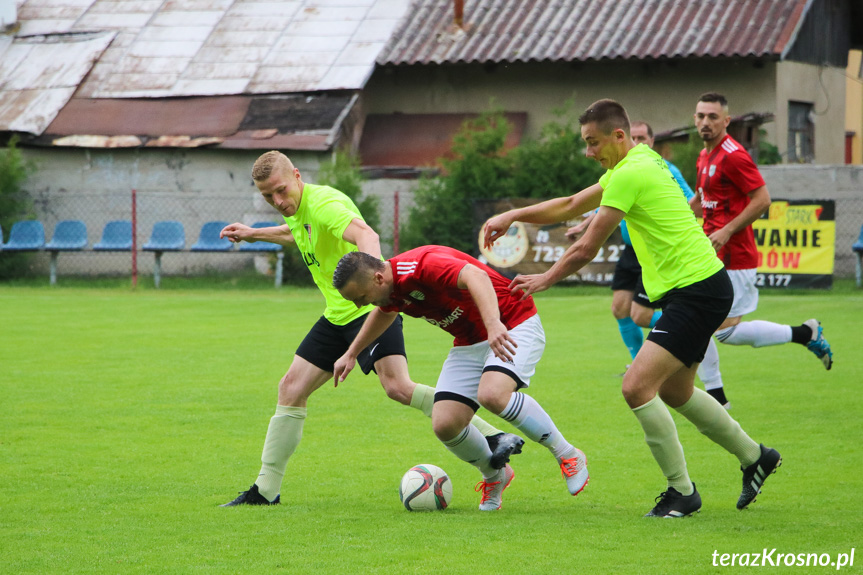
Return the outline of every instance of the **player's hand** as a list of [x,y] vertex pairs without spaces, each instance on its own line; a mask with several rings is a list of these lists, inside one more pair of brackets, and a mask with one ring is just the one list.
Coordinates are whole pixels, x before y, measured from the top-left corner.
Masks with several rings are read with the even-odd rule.
[[708,236],[712,244],[714,249],[718,252],[730,239],[732,234],[726,231],[724,227],[714,232]]
[[220,231],[220,239],[226,237],[233,243],[238,243],[242,241],[252,242],[256,241],[250,237],[254,232],[252,228],[241,223],[231,223]]
[[520,275],[513,279],[509,286],[512,295],[517,297],[520,290],[522,293],[520,299],[524,300],[532,294],[548,289],[551,284],[548,280],[545,274],[534,274],[532,275]]
[[516,343],[502,322],[498,321],[488,330],[488,342],[491,349],[496,357],[504,361],[512,361],[517,347]]
[[484,227],[484,237],[483,244],[486,249],[490,249],[494,242],[501,237],[506,234],[513,222],[511,218],[505,214],[500,214],[493,217],[487,221]]
[[336,361],[334,365],[334,371],[333,375],[334,379],[334,387],[337,387],[339,383],[345,380],[348,375],[356,365],[356,358],[346,353]]
[[578,224],[567,229],[564,234],[566,238],[571,240],[575,240],[577,236],[583,232],[587,227],[584,222]]

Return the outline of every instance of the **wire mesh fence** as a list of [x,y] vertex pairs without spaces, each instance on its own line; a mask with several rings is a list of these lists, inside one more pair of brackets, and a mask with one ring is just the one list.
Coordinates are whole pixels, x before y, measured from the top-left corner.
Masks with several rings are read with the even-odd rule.
[[[160,277],[242,273],[254,269],[257,273],[278,277],[278,264],[283,263],[286,282],[311,285],[310,277],[295,250],[259,250],[261,243],[207,247],[207,232],[211,241],[215,240],[212,233],[228,223],[239,222],[249,225],[278,225],[283,223],[281,216],[256,193],[232,194],[152,191],[146,189],[130,190],[118,192],[81,192],[55,191],[30,194],[36,220],[41,223],[44,231],[44,246],[20,250],[28,255],[18,270],[18,275],[44,275],[54,281],[64,277],[149,276]],[[386,255],[392,255],[394,230],[398,224],[394,211],[398,203],[393,192],[377,193],[382,247]],[[70,221],[83,223],[77,228],[84,237],[79,247],[70,248],[62,244],[60,236],[72,228],[62,223]],[[179,235],[179,242],[162,250],[156,241],[166,222],[172,222]],[[10,245],[12,230],[6,229],[3,234],[6,245]],[[11,250],[0,250],[0,258],[13,256]]]

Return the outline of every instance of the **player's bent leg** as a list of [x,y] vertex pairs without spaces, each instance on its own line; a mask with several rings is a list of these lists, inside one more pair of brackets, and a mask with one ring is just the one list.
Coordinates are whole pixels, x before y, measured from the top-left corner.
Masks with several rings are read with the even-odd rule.
[[[419,410],[428,417],[432,416],[435,389],[429,386],[413,382],[410,377],[405,356],[396,354],[383,357],[375,362],[375,370],[388,397],[403,404]],[[509,454],[520,453],[524,440],[513,434],[506,433],[490,424],[476,414],[470,421],[482,434],[486,439],[493,454],[493,464],[495,468],[502,468],[509,459]]]
[[[411,380],[408,370],[406,357],[402,355],[388,355],[377,360],[374,365],[375,370],[387,396],[391,399],[405,405],[412,406],[412,400],[417,384]],[[418,408],[422,409],[423,402],[421,398]],[[433,390],[432,392],[432,404],[433,402]]]
[[634,299],[631,304],[630,314],[635,324],[642,328],[648,328],[652,327],[654,314],[657,313],[655,309],[641,305]]
[[623,395],[643,429],[646,442],[667,481],[668,488],[657,500],[657,504],[646,516],[683,517],[700,509],[700,496],[695,496],[696,491],[689,477],[684,456],[675,425],[670,413],[658,394],[664,383],[679,372],[686,371],[683,381],[689,378],[689,387],[678,385],[670,386],[664,392],[673,400],[679,400],[686,395],[694,375],[694,368],[688,369],[669,352],[652,341],[648,340],[624,378]]
[[290,368],[279,384],[279,401],[275,414],[270,421],[261,458],[262,464],[258,478],[248,491],[241,492],[235,500],[223,506],[232,506],[246,504],[258,505],[275,504],[280,501],[279,491],[286,470],[287,462],[301,440],[303,426],[306,415],[306,403],[309,396],[333,375],[317,367],[296,355]]
[[570,444],[560,432],[548,414],[532,397],[514,390],[516,385],[510,376],[500,371],[486,371],[482,376],[479,389],[479,400],[482,405],[512,424],[530,439],[547,448],[555,458],[559,466],[570,493],[576,495],[581,492],[588,483],[589,477],[584,453]]
[[508,486],[514,475],[511,467],[506,463],[503,469],[495,469],[490,464],[492,454],[484,438],[475,426],[467,424],[473,413],[473,408],[466,402],[443,400],[436,402],[432,418],[435,434],[454,455],[478,468],[482,474],[482,479],[477,485],[476,490],[482,493],[479,509],[485,511],[496,510],[501,507],[503,490]]

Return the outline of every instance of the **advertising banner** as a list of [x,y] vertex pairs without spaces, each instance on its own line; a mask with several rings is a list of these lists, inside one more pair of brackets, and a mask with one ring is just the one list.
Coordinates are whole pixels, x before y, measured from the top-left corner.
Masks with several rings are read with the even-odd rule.
[[[803,288],[829,289],[832,285],[835,248],[835,202],[831,200],[782,200],[774,199],[768,211],[752,224],[759,257],[756,280],[758,287]],[[566,230],[583,220],[583,216],[568,222],[548,225],[515,223],[506,236],[499,239],[490,251],[482,247],[482,229],[479,230],[478,242],[479,258],[508,277],[524,274],[542,273],[558,260],[573,241],[565,236]],[[602,247],[595,260],[564,281],[572,283],[610,284],[616,264],[624,247],[618,228]],[[516,207],[530,205],[539,201],[530,199],[512,199],[477,203],[476,210],[477,221],[481,226],[489,217]]]
[[[519,222],[510,227],[507,235],[497,240],[491,250],[487,250],[482,247],[482,224],[490,217],[513,208],[537,203],[541,200],[523,199],[512,199],[488,202],[478,202],[476,206],[477,220],[480,226],[478,239],[479,259],[507,277],[514,277],[520,274],[531,274],[542,273],[550,268],[563,254],[574,241],[565,236],[566,230],[584,220],[584,215],[569,222],[549,225],[527,224]],[[568,283],[585,283],[610,285],[616,264],[624,247],[619,227],[603,246],[595,259],[576,273],[563,280]]]
[[759,287],[807,288],[831,288],[834,268],[835,244],[835,200],[800,200],[788,201],[774,199],[769,209],[761,218],[753,223],[754,236],[759,255],[758,273],[756,281]]

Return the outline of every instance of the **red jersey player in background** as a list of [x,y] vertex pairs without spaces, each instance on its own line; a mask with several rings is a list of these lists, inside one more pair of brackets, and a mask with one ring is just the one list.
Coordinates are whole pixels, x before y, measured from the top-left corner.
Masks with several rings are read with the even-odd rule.
[[[742,316],[756,310],[758,301],[758,291],[756,285],[757,254],[752,224],[769,207],[771,200],[765,183],[753,160],[743,146],[726,133],[730,121],[727,99],[719,93],[705,93],[699,99],[694,116],[697,130],[705,144],[697,163],[696,195],[690,202],[696,215],[703,217],[705,231],[729,273],[734,289],[734,302],[727,318],[716,332],[716,339],[725,344],[759,347],[795,342],[804,345],[821,360],[828,371],[832,366],[832,350],[817,319],[811,319],[798,326],[784,325],[762,320],[741,322]],[[712,369],[718,377],[718,354],[712,340],[700,369],[709,371],[701,377],[712,377]],[[716,398],[722,403],[727,403],[724,398]]]
[[547,413],[534,399],[519,390],[528,386],[545,346],[544,332],[532,298],[521,299],[510,294],[508,279],[469,255],[444,246],[425,246],[408,251],[385,262],[361,252],[353,252],[342,257],[333,276],[333,284],[343,297],[359,307],[372,303],[376,306],[345,354],[334,365],[334,378],[337,386],[354,367],[358,354],[390,326],[401,312],[428,321],[453,335],[455,339],[437,382],[432,419],[434,433],[454,455],[478,468],[483,475],[475,490],[482,492],[480,510],[500,509],[502,493],[514,476],[511,466],[503,462],[496,466],[486,441],[470,421],[477,409],[482,406],[509,422],[534,441],[547,448],[558,462],[571,495],[577,495],[588,482],[585,454],[565,440]]

